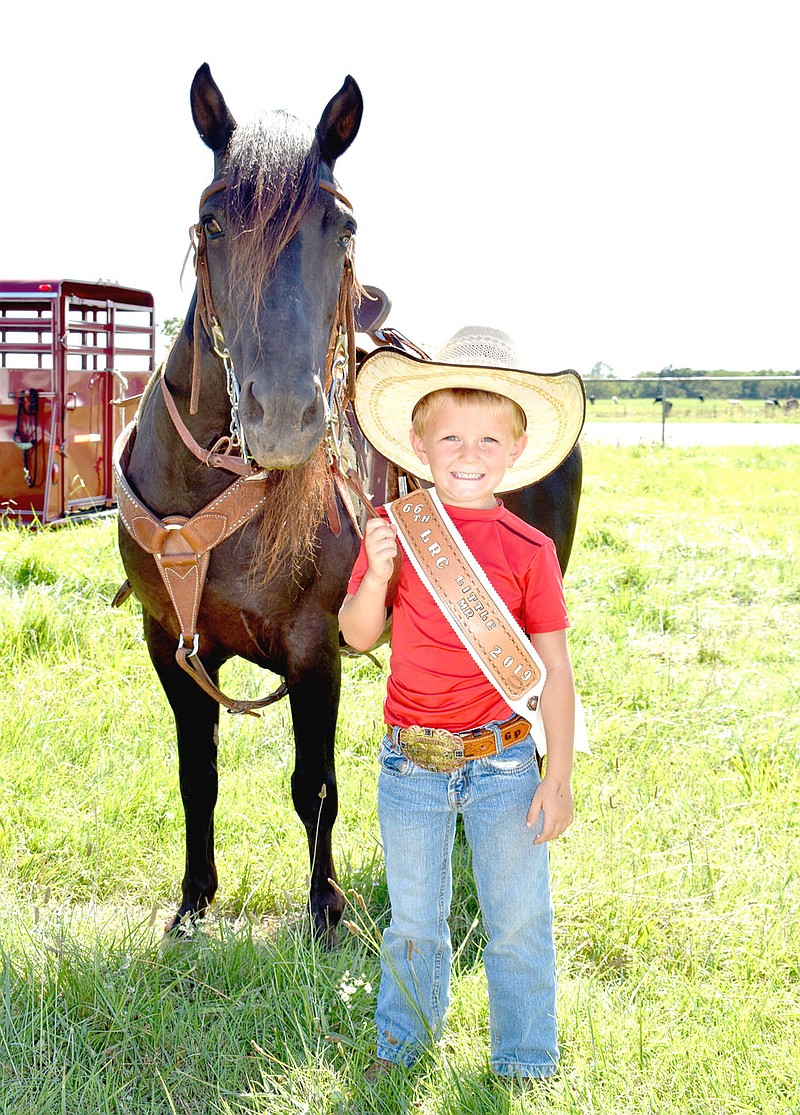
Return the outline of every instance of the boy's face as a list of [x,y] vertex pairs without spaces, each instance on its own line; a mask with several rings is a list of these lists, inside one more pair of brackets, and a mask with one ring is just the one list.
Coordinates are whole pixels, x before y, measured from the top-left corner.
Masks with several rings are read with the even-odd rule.
[[444,399],[430,410],[422,437],[411,428],[410,435],[411,445],[420,460],[429,467],[439,496],[445,504],[478,509],[492,508],[497,504],[494,494],[506,471],[517,459],[526,446],[527,436],[515,438],[511,414],[505,410],[497,411],[483,403],[475,403]]

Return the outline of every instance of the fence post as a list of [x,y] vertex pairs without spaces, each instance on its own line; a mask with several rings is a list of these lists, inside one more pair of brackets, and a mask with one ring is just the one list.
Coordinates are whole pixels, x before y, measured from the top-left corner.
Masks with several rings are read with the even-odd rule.
[[[662,448],[666,443],[665,431],[668,408],[667,395],[666,390],[662,384],[661,395],[662,417]],[[661,377],[671,376],[674,370],[673,366],[671,365],[662,369],[660,373]]]

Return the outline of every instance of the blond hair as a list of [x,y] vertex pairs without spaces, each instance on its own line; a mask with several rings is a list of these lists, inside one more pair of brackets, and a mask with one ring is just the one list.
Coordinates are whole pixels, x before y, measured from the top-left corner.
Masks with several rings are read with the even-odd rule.
[[507,416],[511,425],[514,441],[518,440],[525,433],[527,426],[527,418],[521,407],[507,396],[486,390],[469,388],[443,388],[424,395],[415,405],[412,415],[412,426],[417,436],[424,437],[426,425],[432,411],[450,400],[462,406],[482,406],[487,408],[493,416]]

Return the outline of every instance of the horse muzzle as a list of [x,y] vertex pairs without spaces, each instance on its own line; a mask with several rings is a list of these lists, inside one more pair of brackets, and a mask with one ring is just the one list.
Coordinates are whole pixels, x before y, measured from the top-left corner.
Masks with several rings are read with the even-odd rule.
[[239,415],[249,454],[262,468],[281,469],[297,467],[306,463],[323,439],[325,432],[325,413],[319,379],[308,380],[305,388],[298,386],[289,391],[281,393],[251,377],[242,386],[239,404]]

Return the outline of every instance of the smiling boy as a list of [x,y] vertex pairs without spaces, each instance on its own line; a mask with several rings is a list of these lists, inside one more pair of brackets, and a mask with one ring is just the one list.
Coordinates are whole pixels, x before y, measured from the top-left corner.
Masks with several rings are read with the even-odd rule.
[[[386,512],[369,522],[339,618],[344,638],[357,650],[368,650],[382,634],[389,604],[393,610],[392,655],[384,711],[388,729],[381,745],[378,806],[393,917],[383,936],[382,975],[376,1015],[378,1033],[376,1071],[414,1063],[427,1043],[441,1036],[449,998],[451,947],[448,919],[452,890],[451,858],[457,813],[462,813],[488,942],[483,953],[489,988],[492,1070],[500,1076],[543,1078],[555,1074],[559,1057],[556,1028],[554,951],[547,843],[565,831],[574,816],[571,784],[575,696],[566,638],[568,623],[559,568],[553,541],[506,510],[496,493],[531,483],[553,470],[573,448],[584,418],[583,388],[574,372],[540,377],[518,369],[508,338],[497,330],[466,330],[457,334],[435,361],[423,363],[395,354],[369,360],[358,381],[356,403],[360,423],[370,441],[408,473],[432,481],[445,518],[440,542],[435,514],[421,536],[436,575],[437,563],[449,563],[444,545],[448,522],[469,558],[477,561],[473,576],[456,577],[455,611],[487,631],[496,623],[495,594],[527,634],[545,681],[535,719],[547,740],[547,771],[541,779],[532,724],[516,713],[465,644],[417,563],[399,549],[397,528]],[[443,740],[459,758],[442,763],[435,748],[426,759],[425,742]],[[394,596],[386,599],[399,553],[404,553]],[[406,411],[412,423],[406,437],[399,433]]]

